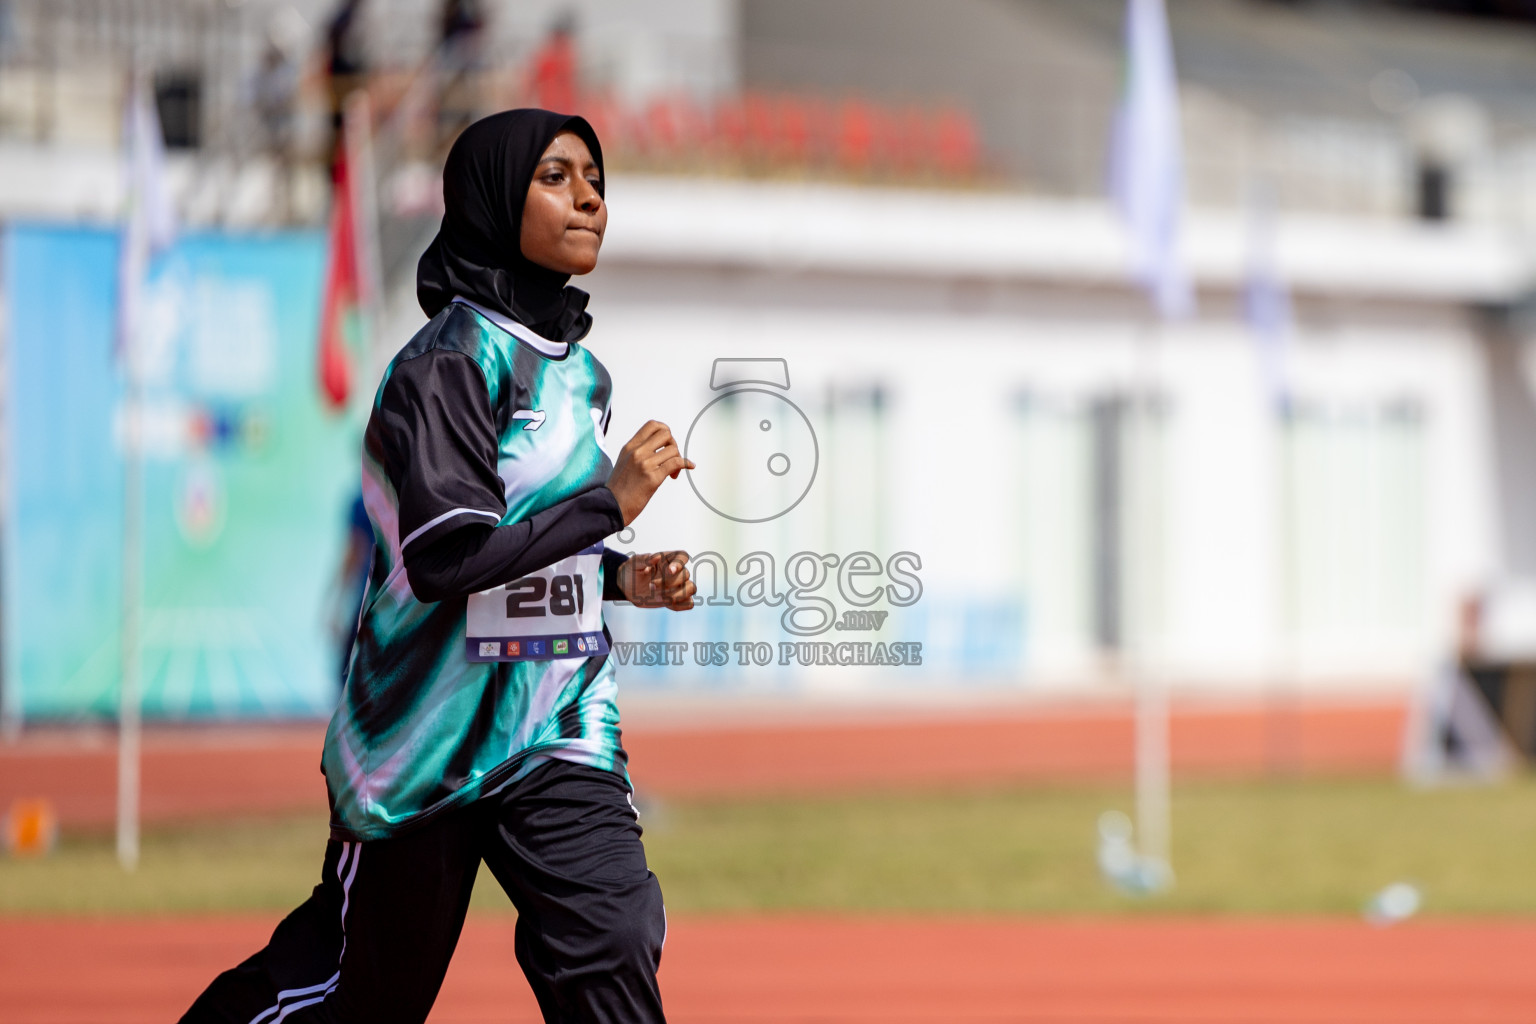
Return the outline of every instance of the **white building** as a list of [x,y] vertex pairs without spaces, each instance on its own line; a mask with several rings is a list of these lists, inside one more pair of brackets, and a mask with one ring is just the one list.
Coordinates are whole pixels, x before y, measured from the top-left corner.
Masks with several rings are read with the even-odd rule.
[[[1250,689],[1277,685],[1354,689],[1408,684],[1449,648],[1460,598],[1507,576],[1529,529],[1515,517],[1531,492],[1510,493],[1495,411],[1529,407],[1527,342],[1507,309],[1535,280],[1528,250],[1497,231],[1330,217],[1288,217],[1278,229],[1277,262],[1295,305],[1283,362],[1294,411],[1284,417],[1240,301],[1249,237],[1243,218],[1195,213],[1187,233],[1187,257],[1199,287],[1200,313],[1187,322],[1159,325],[1126,281],[1126,243],[1104,205],[1006,197],[621,178],[611,186],[612,221],[602,269],[589,280],[598,325],[590,344],[615,374],[614,445],[647,418],[665,419],[680,436],[709,400],[712,359],[777,356],[789,362],[792,397],[822,436],[820,472],[802,504],[778,520],[742,525],[714,515],[686,487],[670,485],[636,525],[636,549],[708,547],[733,559],[750,551],[835,553],[915,551],[921,558],[922,600],[895,613],[878,638],[925,642],[925,671],[741,672],[732,685],[884,688],[900,677],[943,686],[998,684],[1034,689],[1098,690],[1135,666],[1199,688]],[[779,630],[780,609],[757,608],[711,622],[635,617],[618,631],[649,639],[795,639]],[[658,686],[689,675],[656,672]]]

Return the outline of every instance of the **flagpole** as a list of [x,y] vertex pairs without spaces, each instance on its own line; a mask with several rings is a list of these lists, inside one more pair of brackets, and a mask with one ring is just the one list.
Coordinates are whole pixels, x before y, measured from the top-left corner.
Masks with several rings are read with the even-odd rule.
[[1295,575],[1298,546],[1294,510],[1297,491],[1295,421],[1289,398],[1270,403],[1272,423],[1278,421],[1280,468],[1279,478],[1280,506],[1278,515],[1280,528],[1280,652],[1278,671],[1272,672],[1267,719],[1267,767],[1271,775],[1288,776],[1298,767],[1300,753],[1296,725],[1298,675],[1297,646],[1299,585]]
[[1151,655],[1152,613],[1155,606],[1154,588],[1157,517],[1154,489],[1155,467],[1156,395],[1162,328],[1160,320],[1145,329],[1138,350],[1139,369],[1135,386],[1134,450],[1131,465],[1133,471],[1131,594],[1132,669],[1135,687],[1135,802],[1138,851],[1153,871],[1162,872],[1171,862],[1171,786],[1168,697],[1165,682]]
[[140,434],[141,430],[142,381],[136,334],[138,293],[147,260],[139,220],[145,198],[138,178],[139,150],[141,145],[136,105],[141,84],[137,66],[128,75],[126,128],[128,213],[121,242],[119,285],[119,357],[126,376],[122,423],[123,477],[123,527],[121,560],[120,665],[117,749],[116,852],[120,867],[129,872],[136,870],[140,852],[139,820],[141,749],[141,722],[139,637],[142,593],[142,516],[143,490]]
[[1289,297],[1279,274],[1274,190],[1269,181],[1260,177],[1250,184],[1245,295],[1246,318],[1253,338],[1263,386],[1266,421],[1275,436],[1278,548],[1276,571],[1277,636],[1268,664],[1265,692],[1265,762],[1270,774],[1284,774],[1294,770],[1299,753],[1296,734],[1297,660],[1296,654],[1297,582],[1294,572],[1298,541],[1294,509],[1297,492],[1295,418],[1290,392],[1287,356],[1291,318]]
[[130,330],[124,357],[128,373],[123,434],[124,451],[121,656],[117,780],[117,821],[116,852],[121,867],[130,872],[136,869],[140,852],[139,834],[141,743],[140,650],[139,642],[142,613],[142,535],[143,473],[141,435],[142,384],[137,350]]
[[[1178,86],[1164,0],[1125,0],[1125,89],[1111,135],[1111,189],[1130,236],[1132,274],[1153,298],[1160,321],[1193,313],[1193,293],[1183,268],[1178,246],[1183,187]],[[1134,388],[1138,412],[1133,430],[1133,523],[1128,535],[1133,554],[1131,608],[1131,669],[1135,685],[1135,783],[1138,841],[1145,885],[1156,890],[1172,883],[1169,857],[1171,832],[1168,704],[1166,681],[1151,659],[1150,624],[1156,603],[1153,589],[1158,539],[1153,505],[1157,368],[1161,323],[1144,331],[1136,355],[1139,365]]]
[[1143,665],[1138,670],[1136,708],[1135,782],[1136,826],[1139,838],[1138,851],[1149,864],[1157,864],[1160,871],[1171,864],[1171,781],[1169,735],[1170,722],[1166,687],[1156,672]]
[[157,113],[137,60],[129,75],[124,124],[126,160],[127,210],[119,254],[117,348],[125,379],[122,431],[123,467],[123,524],[121,574],[120,680],[118,716],[116,853],[123,870],[134,871],[140,856],[141,738],[143,579],[144,454],[143,439],[144,370],[138,338],[140,293],[151,258],[171,244],[175,231],[174,212],[164,179],[163,139]]

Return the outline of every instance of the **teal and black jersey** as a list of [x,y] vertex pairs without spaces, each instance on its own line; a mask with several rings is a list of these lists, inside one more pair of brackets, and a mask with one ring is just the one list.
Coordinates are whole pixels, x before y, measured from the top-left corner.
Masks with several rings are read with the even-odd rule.
[[612,467],[601,445],[607,424],[611,386],[606,370],[582,345],[550,342],[526,328],[459,299],[434,317],[391,362],[378,391],[364,441],[363,496],[375,535],[375,555],[343,696],[327,731],[323,760],[332,806],[332,834],[340,840],[378,839],[494,790],[551,758],[624,772],[613,674],[600,610],[603,593],[602,539],[622,527],[622,516],[606,482]]

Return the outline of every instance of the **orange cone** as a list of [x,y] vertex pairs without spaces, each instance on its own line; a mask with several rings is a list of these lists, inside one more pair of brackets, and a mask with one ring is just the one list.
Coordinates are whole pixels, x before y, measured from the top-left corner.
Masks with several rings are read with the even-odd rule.
[[58,819],[51,802],[43,798],[15,800],[4,820],[4,836],[7,847],[14,857],[34,857],[46,855],[55,845],[58,835]]

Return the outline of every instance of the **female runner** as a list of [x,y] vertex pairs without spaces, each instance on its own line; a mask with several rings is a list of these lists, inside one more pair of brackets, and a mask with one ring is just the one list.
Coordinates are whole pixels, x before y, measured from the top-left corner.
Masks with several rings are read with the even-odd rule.
[[680,610],[691,607],[694,589],[682,551],[626,558],[603,548],[603,539],[634,520],[664,480],[690,468],[665,424],[648,421],[611,463],[601,447],[609,416],[610,377],[581,342],[591,328],[586,294],[566,282],[594,269],[607,221],[601,148],[586,120],[541,110],[513,110],[468,127],[446,158],[443,226],[418,265],[418,297],[430,321],[392,360],[379,388],[363,446],[364,493],[376,551],[343,696],[328,729],[322,763],[333,812],[321,884],[276,929],[265,949],[215,979],[182,1019],[191,1022],[421,1022],[428,1016],[454,950],[482,859],[518,908],[515,951],[547,1021],[647,1024],[664,1020],[656,975],[666,928],[660,888],[646,863],[625,766],[602,601],[622,598]]

